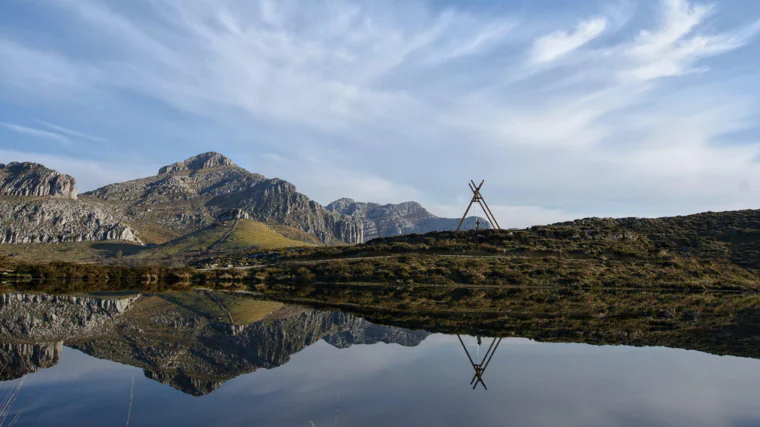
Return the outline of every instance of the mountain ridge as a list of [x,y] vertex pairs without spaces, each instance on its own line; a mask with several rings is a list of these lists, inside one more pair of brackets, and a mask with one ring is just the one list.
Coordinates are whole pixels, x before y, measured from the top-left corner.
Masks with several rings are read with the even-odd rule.
[[[322,244],[333,245],[362,243],[375,238],[455,229],[460,219],[437,217],[414,201],[395,204],[360,203],[350,199],[339,199],[325,207],[299,192],[294,184],[277,177],[271,178],[242,168],[229,158],[217,152],[209,151],[160,167],[155,175],[106,185],[77,195],[76,181],[73,177],[31,162],[0,164],[0,218],[5,229],[0,229],[0,243],[55,243],[120,240],[141,244],[160,244],[175,240],[223,222],[232,211],[293,236],[306,233]],[[491,227],[483,218],[468,217],[462,226],[465,230],[475,228],[479,219],[483,229]],[[309,241],[301,237],[296,240]]]
[[[414,233],[421,234],[434,231],[448,231],[455,230],[459,224],[461,218],[442,218],[432,214],[417,202],[411,201],[394,204],[381,204],[370,202],[358,202],[350,198],[341,198],[327,205],[328,210],[361,219],[364,226],[364,242],[379,238],[390,237]],[[462,224],[462,230],[468,230],[477,229],[479,220],[481,229],[490,229],[491,225],[486,219],[475,216],[469,216]]]

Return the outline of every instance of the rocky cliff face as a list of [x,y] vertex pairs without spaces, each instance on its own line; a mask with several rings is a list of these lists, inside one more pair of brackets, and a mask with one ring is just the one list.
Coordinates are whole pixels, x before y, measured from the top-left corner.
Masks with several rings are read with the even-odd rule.
[[180,162],[160,168],[157,176],[110,185],[85,194],[83,198],[105,200],[117,206],[138,229],[142,226],[158,228],[158,233],[168,238],[184,235],[205,227],[223,218],[232,211],[238,210],[252,219],[263,222],[272,222],[300,229],[316,236],[324,243],[348,242],[357,243],[363,240],[363,228],[360,220],[332,212],[297,191],[291,183],[278,179],[269,179],[236,166],[231,160],[216,152],[202,154]]
[[[334,201],[327,206],[327,210],[360,219],[363,225],[363,242],[379,237],[387,237],[415,233],[425,233],[435,231],[442,231],[455,230],[459,223],[460,219],[450,218],[440,218],[430,213],[417,202],[408,202],[397,204],[390,204],[382,205],[374,203],[367,203],[357,202],[352,199],[345,198]],[[475,229],[477,220],[481,221],[481,228],[490,228],[488,221],[478,217],[468,217],[463,224],[462,230]]]
[[0,163],[0,195],[19,196],[34,196],[47,197],[45,196],[74,199],[78,198],[75,178],[47,168],[39,163],[25,162],[13,162],[6,165]]
[[0,244],[41,243],[53,243],[110,240],[118,240],[142,243],[134,230],[113,216],[109,208],[100,203],[84,200],[68,200],[47,198],[30,200],[25,198],[0,198]]
[[13,163],[6,165],[0,164],[0,244],[35,243],[52,243],[109,240],[121,240],[141,243],[134,230],[120,220],[110,207],[98,202],[78,200],[75,179],[35,163]]

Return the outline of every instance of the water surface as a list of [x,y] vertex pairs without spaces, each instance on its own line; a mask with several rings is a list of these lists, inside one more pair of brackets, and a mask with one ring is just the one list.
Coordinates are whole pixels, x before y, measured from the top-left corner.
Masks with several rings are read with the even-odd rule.
[[[595,426],[760,426],[760,360],[679,348],[594,345],[578,342],[539,342],[529,338],[506,336],[492,346],[493,338],[439,333],[371,323],[354,314],[216,293],[198,293],[133,296],[59,296],[4,294],[0,303],[0,356],[2,397],[11,399],[5,425],[20,413],[17,425],[72,426],[120,425],[128,419],[133,426],[191,425],[332,426],[440,426],[444,425]],[[747,336],[727,333],[708,337],[717,353],[734,348],[739,355],[754,354],[747,350]],[[492,359],[473,390],[474,363],[492,354]],[[737,348],[732,340],[745,342]]]

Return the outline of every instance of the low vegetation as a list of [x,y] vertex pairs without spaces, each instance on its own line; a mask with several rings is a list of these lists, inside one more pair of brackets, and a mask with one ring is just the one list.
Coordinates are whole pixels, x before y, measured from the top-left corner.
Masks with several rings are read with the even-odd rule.
[[[15,258],[0,259],[0,263],[16,263],[11,271],[38,279],[52,278],[70,280],[148,283],[159,281],[208,284],[213,282],[275,285],[285,283],[307,285],[316,282],[339,283],[387,284],[403,286],[433,285],[437,286],[536,287],[626,288],[760,290],[760,211],[737,211],[655,219],[588,219],[521,230],[490,230],[455,232],[442,232],[377,239],[361,245],[318,247],[288,239],[259,223],[242,220],[236,228],[226,223],[163,245],[151,251],[124,258],[122,264],[144,255],[149,262],[162,261],[163,266],[104,266],[61,263],[37,264],[22,263]],[[189,248],[206,247],[194,256],[209,255],[206,259],[191,263],[194,269],[174,260],[173,255],[187,259]],[[258,249],[224,253],[251,246]],[[291,246],[283,249],[261,250],[281,245]],[[222,246],[226,248],[220,253],[213,252]]]
[[469,284],[476,285],[618,287],[649,288],[760,289],[760,211],[737,211],[655,219],[588,219],[521,230],[490,230],[458,232],[442,232],[377,239],[362,245],[292,249],[265,252],[252,251],[216,257],[195,265],[249,265],[258,280],[274,283],[292,281],[306,283],[315,281],[414,284]]

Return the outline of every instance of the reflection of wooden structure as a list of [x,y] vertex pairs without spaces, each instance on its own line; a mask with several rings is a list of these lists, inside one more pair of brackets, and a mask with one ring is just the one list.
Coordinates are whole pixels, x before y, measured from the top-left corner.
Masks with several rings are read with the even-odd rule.
[[[488,390],[483,380],[483,376],[489,364],[501,342],[503,338],[494,338],[489,346],[487,351],[480,362],[481,363],[476,363],[465,345],[460,335],[457,335],[458,338],[475,372],[475,373],[470,383],[473,387],[474,391],[479,383],[483,385],[483,389]],[[480,339],[478,339],[479,343],[480,345]]]
[[500,227],[487,204],[480,191],[484,183],[483,179],[479,185],[476,185],[472,179],[468,185],[473,193],[473,196],[456,230],[459,231],[461,228],[467,215],[473,204],[477,202],[481,207],[492,227],[496,229],[500,229]]

